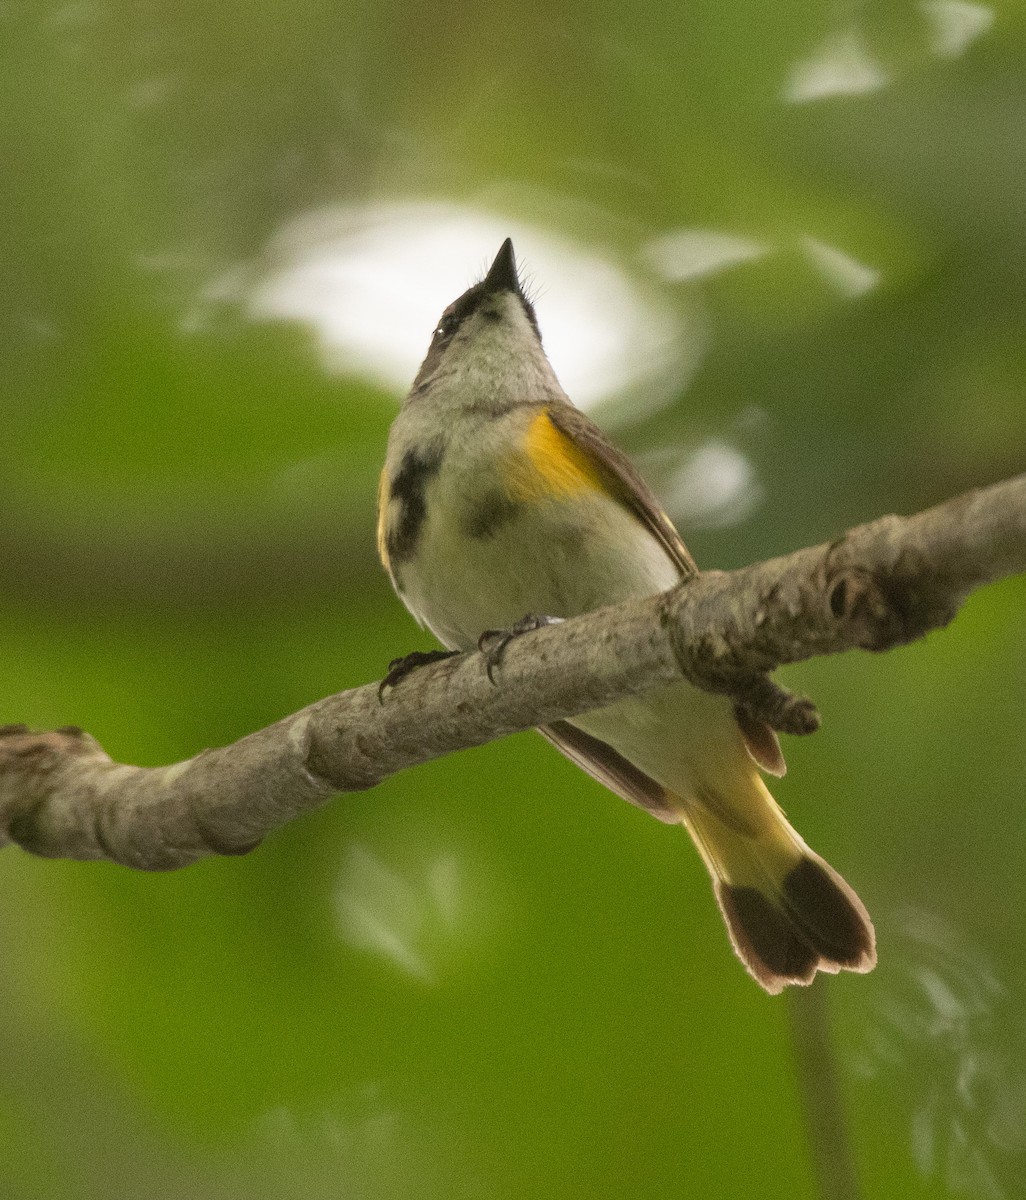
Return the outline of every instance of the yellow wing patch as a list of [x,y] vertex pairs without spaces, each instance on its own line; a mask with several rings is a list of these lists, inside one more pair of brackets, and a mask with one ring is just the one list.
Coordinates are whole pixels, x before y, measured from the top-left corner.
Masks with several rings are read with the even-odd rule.
[[601,475],[590,456],[580,450],[571,438],[555,426],[547,411],[543,409],[531,420],[521,452],[505,463],[506,484],[512,497],[518,501],[528,501],[569,496],[589,491],[607,492]]

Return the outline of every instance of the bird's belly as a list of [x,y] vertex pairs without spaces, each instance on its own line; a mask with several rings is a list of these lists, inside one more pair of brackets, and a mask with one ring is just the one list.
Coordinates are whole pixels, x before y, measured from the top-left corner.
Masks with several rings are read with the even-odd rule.
[[467,523],[452,512],[426,522],[418,554],[402,567],[397,583],[406,606],[449,647],[465,649],[474,646],[483,630],[508,628],[527,613],[566,618],[638,595],[655,594],[679,580],[679,570],[653,535],[619,503],[593,492],[584,497],[547,501],[520,508],[479,536],[467,532]]
[[699,800],[744,787],[753,769],[733,713],[732,702],[725,697],[708,693],[682,681],[574,718],[572,723],[610,746],[646,774],[680,797]]
[[[448,648],[472,649],[485,629],[507,629],[527,613],[567,618],[639,595],[651,595],[678,583],[681,572],[659,542],[635,516],[612,499],[596,493],[524,506],[504,521],[492,524],[486,536],[471,535],[467,513],[479,513],[481,501],[446,510],[444,487],[430,502],[416,553],[397,570],[397,585],[405,604]],[[608,744],[677,796],[715,795],[745,783],[752,770],[729,701],[682,682],[573,719],[573,723]]]

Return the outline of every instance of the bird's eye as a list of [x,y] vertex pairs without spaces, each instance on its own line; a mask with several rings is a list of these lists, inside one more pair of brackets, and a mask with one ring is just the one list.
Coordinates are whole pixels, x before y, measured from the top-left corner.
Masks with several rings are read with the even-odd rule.
[[454,314],[448,314],[441,319],[435,331],[435,335],[444,338],[448,338],[454,333],[458,323],[457,319]]

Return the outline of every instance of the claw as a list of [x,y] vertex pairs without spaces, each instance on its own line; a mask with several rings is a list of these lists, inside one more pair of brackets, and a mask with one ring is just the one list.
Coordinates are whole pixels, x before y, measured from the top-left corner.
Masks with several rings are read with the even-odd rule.
[[559,623],[562,619],[528,613],[506,630],[485,630],[478,639],[478,648],[485,656],[485,665],[487,677],[493,686],[497,686],[493,671],[498,666],[508,645],[517,638],[546,626]]
[[417,651],[391,660],[387,673],[379,685],[378,692],[379,703],[383,703],[383,698],[386,688],[394,687],[403,679],[419,667],[449,658],[460,652],[452,650],[434,650],[425,652]]

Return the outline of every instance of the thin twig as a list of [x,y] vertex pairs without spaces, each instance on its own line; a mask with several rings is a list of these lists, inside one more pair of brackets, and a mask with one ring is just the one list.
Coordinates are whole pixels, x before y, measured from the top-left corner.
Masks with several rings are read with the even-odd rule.
[[804,1114],[814,1172],[822,1200],[859,1200],[861,1193],[847,1123],[832,1043],[828,1003],[828,982],[820,979],[815,987],[790,989],[787,996],[792,1048],[795,1062],[797,1082]]

